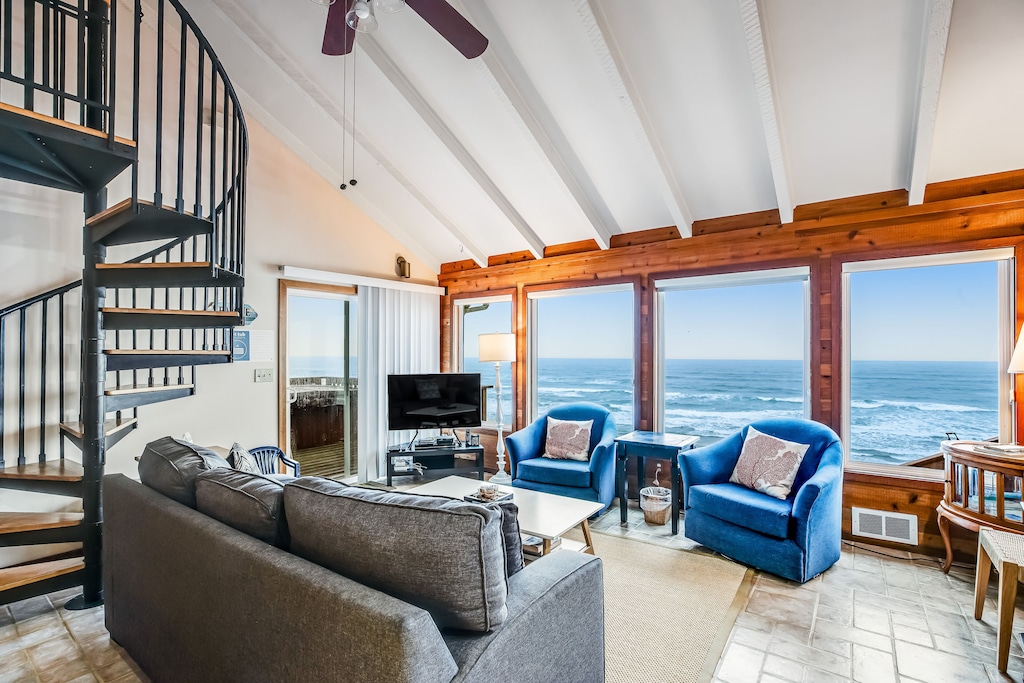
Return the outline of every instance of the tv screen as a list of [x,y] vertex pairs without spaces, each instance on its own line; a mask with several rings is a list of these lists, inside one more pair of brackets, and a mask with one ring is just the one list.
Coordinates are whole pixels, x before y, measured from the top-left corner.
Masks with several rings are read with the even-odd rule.
[[405,374],[388,376],[388,429],[393,430],[414,430],[481,426],[481,377],[479,373],[443,373],[439,374]]

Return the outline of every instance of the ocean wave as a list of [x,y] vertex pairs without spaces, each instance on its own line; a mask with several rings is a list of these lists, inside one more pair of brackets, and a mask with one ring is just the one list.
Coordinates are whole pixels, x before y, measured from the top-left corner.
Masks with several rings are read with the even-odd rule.
[[875,410],[881,408],[892,408],[917,410],[925,412],[948,412],[952,413],[975,412],[982,412],[993,413],[998,411],[994,408],[987,408],[957,404],[927,403],[904,401],[878,400],[852,400],[851,408],[866,410]]
[[765,402],[792,403],[804,403],[804,397],[771,397],[755,396],[753,399]]

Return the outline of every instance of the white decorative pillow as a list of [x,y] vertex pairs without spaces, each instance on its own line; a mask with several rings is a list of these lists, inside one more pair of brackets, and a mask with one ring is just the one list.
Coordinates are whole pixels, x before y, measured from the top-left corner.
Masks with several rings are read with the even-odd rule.
[[232,446],[230,450],[228,459],[231,464],[233,469],[244,472],[256,474],[261,474],[258,464],[253,456],[244,448],[239,443],[235,442]]
[[542,457],[554,459],[567,459],[581,461],[587,461],[590,457],[590,438],[593,420],[579,421],[562,420],[548,417],[545,450]]
[[798,470],[809,445],[792,442],[762,433],[750,426],[748,431],[738,460],[729,481],[736,483],[783,500],[789,496]]

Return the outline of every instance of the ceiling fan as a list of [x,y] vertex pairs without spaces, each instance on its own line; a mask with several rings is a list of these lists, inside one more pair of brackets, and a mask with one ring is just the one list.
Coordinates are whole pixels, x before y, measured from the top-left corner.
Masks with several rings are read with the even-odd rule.
[[[325,30],[322,52],[327,55],[342,55],[350,53],[354,44],[356,32],[369,32],[376,28],[375,8],[385,12],[398,12],[406,3],[461,53],[469,60],[483,53],[489,41],[467,20],[445,0],[333,0],[330,4]],[[324,0],[314,0],[325,4]]]

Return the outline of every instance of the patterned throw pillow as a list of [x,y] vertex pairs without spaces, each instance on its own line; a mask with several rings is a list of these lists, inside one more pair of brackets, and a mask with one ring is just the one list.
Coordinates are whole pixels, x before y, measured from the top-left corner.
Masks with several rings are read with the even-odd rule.
[[258,464],[253,456],[244,448],[239,443],[235,442],[230,449],[229,460],[235,470],[256,474],[261,474]]
[[579,421],[562,420],[548,417],[545,450],[542,457],[554,459],[567,459],[581,461],[587,461],[590,457],[590,438],[593,420]]
[[798,470],[809,445],[792,442],[762,433],[751,427],[748,430],[738,461],[730,478],[730,482],[739,484],[777,498],[784,499],[789,496]]

